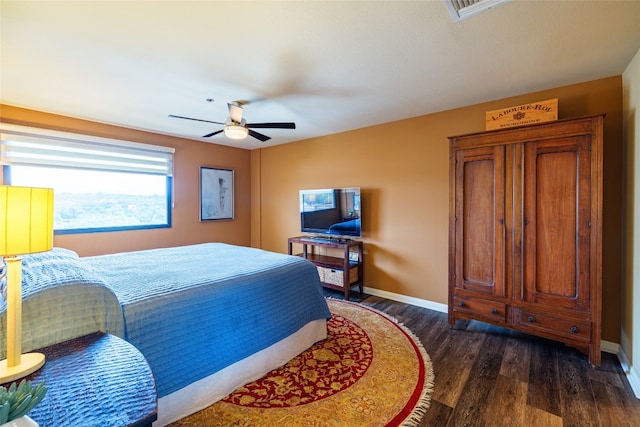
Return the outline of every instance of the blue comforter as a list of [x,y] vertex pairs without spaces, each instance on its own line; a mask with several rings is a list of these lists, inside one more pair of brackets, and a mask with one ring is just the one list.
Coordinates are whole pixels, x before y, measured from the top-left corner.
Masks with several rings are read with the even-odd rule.
[[82,258],[108,284],[120,301],[125,321],[125,339],[137,347],[147,359],[156,378],[158,393],[161,397],[220,370],[279,341],[298,330],[309,321],[330,318],[315,266],[300,258],[256,249],[216,243],[205,244]]
[[[167,395],[274,344],[313,320],[331,318],[315,266],[302,258],[220,243],[205,244],[80,258],[74,252],[59,248],[46,253],[24,256],[23,264],[23,352],[97,331],[103,331],[123,337],[137,347],[146,358],[154,374],[159,398]],[[3,324],[0,335],[7,330]]]

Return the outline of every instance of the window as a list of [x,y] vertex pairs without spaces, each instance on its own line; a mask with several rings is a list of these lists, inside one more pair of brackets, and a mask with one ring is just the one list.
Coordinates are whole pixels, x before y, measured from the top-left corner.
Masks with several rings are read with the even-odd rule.
[[5,184],[54,188],[54,229],[56,234],[61,234],[171,227],[171,201],[173,149],[169,148],[69,134],[2,124],[1,161],[5,168],[4,178]]

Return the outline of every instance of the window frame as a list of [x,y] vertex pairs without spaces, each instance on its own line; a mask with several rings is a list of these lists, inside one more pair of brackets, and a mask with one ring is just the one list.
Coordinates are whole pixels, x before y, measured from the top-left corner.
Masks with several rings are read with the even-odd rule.
[[[164,176],[166,184],[166,223],[158,224],[132,225],[101,227],[92,227],[61,229],[54,229],[54,235],[84,234],[102,232],[110,232],[168,228],[172,228],[173,188],[173,166],[175,149],[171,147],[153,145],[49,130],[9,124],[0,122],[0,163],[3,169],[3,181],[5,185],[12,185],[11,172],[11,166],[23,166],[77,170],[82,169],[117,173],[142,174]],[[73,166],[68,166],[66,159],[61,160],[57,159],[48,163],[39,158],[32,162],[25,160],[9,161],[6,157],[11,157],[11,153],[6,155],[5,141],[10,141],[12,136],[29,140],[40,140],[35,143],[47,143],[54,147],[59,143],[61,147],[67,145],[84,145],[88,148],[98,147],[105,153],[109,153],[109,148],[113,146],[114,150],[134,153],[130,158],[134,158],[137,151],[153,157],[156,153],[160,162],[150,161],[132,161],[133,166],[124,165],[119,162],[120,166],[116,165],[106,166],[102,164],[92,168],[91,158],[87,157],[87,164],[82,164],[83,155],[79,155],[80,160],[73,159]],[[150,163],[149,172],[144,171]],[[60,164],[55,163],[60,160]]]

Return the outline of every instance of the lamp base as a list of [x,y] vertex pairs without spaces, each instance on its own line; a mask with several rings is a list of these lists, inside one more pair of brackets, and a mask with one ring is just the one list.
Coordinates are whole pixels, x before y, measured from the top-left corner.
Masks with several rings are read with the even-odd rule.
[[34,372],[44,365],[45,359],[44,354],[38,353],[27,353],[21,355],[21,363],[17,365],[10,367],[7,366],[7,359],[0,361],[0,384],[11,382],[24,377]]

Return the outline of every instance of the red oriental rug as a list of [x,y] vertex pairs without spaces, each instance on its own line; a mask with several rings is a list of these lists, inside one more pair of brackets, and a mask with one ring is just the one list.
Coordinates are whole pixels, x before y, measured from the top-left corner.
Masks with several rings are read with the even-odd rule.
[[310,426],[416,426],[428,408],[433,385],[434,375],[429,357],[417,338],[406,328],[385,314],[360,304],[330,299],[328,303],[333,316],[327,323],[328,338],[316,344],[280,368],[272,371],[262,378],[240,388],[222,400],[171,425],[173,426]]

